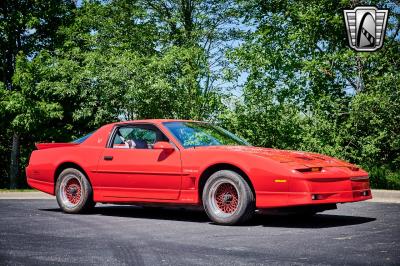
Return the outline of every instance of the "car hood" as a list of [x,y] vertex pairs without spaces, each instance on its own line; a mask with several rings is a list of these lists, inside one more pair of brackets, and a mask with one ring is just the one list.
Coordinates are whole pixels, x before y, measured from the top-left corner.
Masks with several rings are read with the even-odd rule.
[[251,154],[273,160],[282,163],[299,165],[303,165],[307,167],[349,167],[353,165],[344,161],[328,156],[316,153],[299,151],[285,150],[247,146],[210,146],[206,147],[201,147],[202,149],[217,150],[223,150],[235,152]]

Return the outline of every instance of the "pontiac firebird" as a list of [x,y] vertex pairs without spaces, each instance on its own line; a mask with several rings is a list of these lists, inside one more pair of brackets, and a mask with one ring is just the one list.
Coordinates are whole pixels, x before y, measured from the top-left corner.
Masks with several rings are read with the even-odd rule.
[[70,143],[45,143],[37,144],[37,149],[32,152],[26,171],[28,184],[32,187],[55,196],[60,207],[65,213],[78,213],[90,210],[97,203],[132,204],[156,204],[195,205],[202,206],[211,220],[218,224],[232,225],[244,222],[252,216],[256,209],[294,209],[308,215],[329,209],[335,209],[337,203],[355,202],[372,199],[368,173],[355,165],[327,156],[315,153],[255,147],[222,128],[207,123],[183,120],[141,120],[109,124],[86,136]]

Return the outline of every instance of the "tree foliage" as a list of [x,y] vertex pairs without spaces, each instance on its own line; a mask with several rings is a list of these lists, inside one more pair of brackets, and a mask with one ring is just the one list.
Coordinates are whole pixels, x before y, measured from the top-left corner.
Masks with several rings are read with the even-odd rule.
[[[150,118],[176,118],[212,121],[227,127],[257,146],[314,151],[340,157],[367,168],[373,177],[373,184],[378,187],[400,188],[400,87],[400,62],[400,5],[389,1],[342,1],[210,0],[130,0],[42,1],[17,0],[2,2],[0,28],[1,39],[0,126],[4,129],[0,133],[0,177],[13,174],[8,165],[17,154],[14,147],[21,147],[20,168],[24,168],[35,141],[69,141],[106,123],[118,120]],[[369,4],[390,9],[387,36],[382,50],[371,53],[357,53],[348,48],[342,10],[359,4]],[[3,177],[0,186],[5,186],[8,181]]]
[[[378,186],[399,187],[399,145],[400,99],[399,95],[400,61],[399,29],[400,25],[399,7],[396,3],[375,1],[366,3],[354,3],[358,1],[255,1],[241,1],[241,8],[247,23],[251,29],[242,45],[230,52],[230,56],[237,67],[248,74],[243,90],[243,97],[235,106],[234,124],[230,126],[257,145],[314,151],[332,155],[357,163],[369,169],[381,168],[397,176],[397,181],[389,180],[386,184],[380,183]],[[359,53],[348,49],[341,9],[352,7],[356,4],[375,4],[379,7],[389,8],[390,16],[384,48],[373,53]],[[228,115],[227,120],[231,121],[232,117]]]

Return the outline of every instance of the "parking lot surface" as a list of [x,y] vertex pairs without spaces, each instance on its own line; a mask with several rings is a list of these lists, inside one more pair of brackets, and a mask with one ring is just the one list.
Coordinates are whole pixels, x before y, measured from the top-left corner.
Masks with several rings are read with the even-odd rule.
[[0,265],[57,265],[61,264],[132,265],[327,265],[400,265],[400,204],[365,202],[339,205],[337,210],[328,211],[309,218],[301,218],[284,215],[257,215],[247,224],[240,226],[219,226],[211,223],[204,212],[196,210],[185,210],[177,208],[145,208],[133,206],[98,205],[93,213],[81,215],[71,215],[60,212],[55,200],[0,200]]

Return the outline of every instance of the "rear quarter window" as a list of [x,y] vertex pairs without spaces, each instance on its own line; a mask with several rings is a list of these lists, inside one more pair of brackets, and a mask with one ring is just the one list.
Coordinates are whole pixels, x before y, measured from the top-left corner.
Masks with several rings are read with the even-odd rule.
[[76,143],[78,144],[82,143],[91,136],[94,132],[94,131],[84,136],[72,141],[72,143]]

